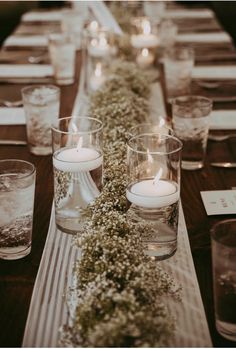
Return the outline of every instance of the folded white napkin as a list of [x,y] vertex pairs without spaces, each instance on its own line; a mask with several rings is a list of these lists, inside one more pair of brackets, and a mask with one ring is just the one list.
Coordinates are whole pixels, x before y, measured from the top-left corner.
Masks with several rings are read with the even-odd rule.
[[32,65],[28,64],[19,64],[15,65],[7,64],[0,64],[0,78],[24,78],[33,77],[37,78],[44,77],[48,77],[53,76],[53,69],[51,65],[46,65],[36,64]]
[[0,125],[23,125],[26,123],[25,118],[24,109],[23,107],[19,108],[11,108],[1,107],[0,110]]
[[213,130],[236,130],[236,110],[215,110],[213,111],[212,111],[210,119],[210,129]]
[[220,65],[216,66],[197,66],[193,68],[192,74],[192,78],[195,79],[236,79],[236,65],[218,66]]
[[46,46],[48,45],[48,41],[46,36],[40,35],[25,35],[17,36],[11,35],[13,36],[9,36],[5,41],[3,45],[6,47],[11,46]]
[[203,9],[201,10],[168,10],[165,12],[165,16],[169,18],[194,18],[210,18],[214,17],[214,14],[212,10],[208,9]]
[[225,32],[214,32],[212,33],[198,33],[182,34],[178,34],[177,37],[177,42],[185,43],[214,43],[219,42],[217,43],[224,42],[231,42],[231,38],[230,35]]
[[22,17],[22,21],[28,22],[35,21],[60,21],[62,18],[62,11],[60,10],[57,10],[53,11],[41,11],[35,12],[37,11],[32,11],[25,13]]

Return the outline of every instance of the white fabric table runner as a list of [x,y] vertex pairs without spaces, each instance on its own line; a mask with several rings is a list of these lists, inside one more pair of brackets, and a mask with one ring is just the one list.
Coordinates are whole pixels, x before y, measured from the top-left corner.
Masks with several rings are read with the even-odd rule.
[[0,64],[0,78],[31,78],[52,77],[53,75],[53,69],[51,65],[41,64]]
[[182,43],[210,43],[208,44],[215,43],[230,43],[232,40],[230,36],[230,35],[225,32],[214,32],[212,33],[205,32],[201,33],[190,33],[178,34],[177,37],[177,42]]
[[220,65],[217,65],[213,66],[197,66],[193,68],[192,74],[192,78],[195,79],[214,79],[212,80],[221,79],[236,79],[236,65],[223,65],[225,66]]
[[1,107],[0,110],[0,125],[23,125],[26,123],[24,110],[23,107],[17,108],[13,108]]
[[9,36],[4,42],[3,46],[7,47],[12,46],[21,47],[19,46],[30,47],[36,46],[36,47],[40,46],[43,47],[47,47],[48,45],[48,40],[46,36],[42,35],[11,35],[13,36]]
[[213,110],[210,117],[210,129],[213,130],[236,130],[236,110]]
[[[53,207],[48,235],[39,269],[34,288],[23,341],[23,347],[56,347],[58,342],[59,335],[58,331],[61,325],[66,324],[68,317],[64,296],[66,291],[72,283],[72,274],[73,264],[79,256],[80,251],[72,246],[72,236],[61,232],[55,227],[54,208]],[[173,315],[176,316],[177,327],[176,336],[169,344],[170,347],[212,347],[207,323],[201,298],[198,284],[193,264],[183,212],[181,206],[180,210],[178,240],[178,249],[176,254],[168,260],[160,262],[165,270],[173,275],[174,279],[183,287],[183,295],[181,303],[174,302],[168,303],[172,310]],[[158,82],[154,84],[155,98],[152,99],[158,107],[161,113],[165,118],[165,108],[163,104],[163,97],[161,88]],[[77,98],[74,110],[81,108],[81,99]],[[80,96],[83,98],[80,90]]]

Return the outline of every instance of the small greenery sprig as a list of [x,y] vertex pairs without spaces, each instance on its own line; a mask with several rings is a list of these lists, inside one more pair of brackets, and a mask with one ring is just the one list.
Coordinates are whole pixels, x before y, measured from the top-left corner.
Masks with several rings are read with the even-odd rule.
[[85,225],[83,233],[78,233],[75,244],[82,249],[82,257],[77,263],[74,271],[74,275],[77,281],[73,291],[77,299],[75,309],[68,324],[64,327],[61,337],[62,346],[79,347],[153,347],[166,346],[168,339],[174,332],[174,320],[164,303],[163,296],[178,297],[178,291],[170,278],[157,264],[144,254],[140,236],[148,227],[141,222],[134,224],[127,214],[127,206],[125,192],[127,184],[126,167],[126,142],[129,135],[129,128],[148,119],[148,97],[150,92],[146,75],[132,63],[118,61],[111,66],[111,77],[104,86],[90,98],[90,110],[92,115],[102,121],[104,126],[104,187],[100,195],[88,208],[89,218]]

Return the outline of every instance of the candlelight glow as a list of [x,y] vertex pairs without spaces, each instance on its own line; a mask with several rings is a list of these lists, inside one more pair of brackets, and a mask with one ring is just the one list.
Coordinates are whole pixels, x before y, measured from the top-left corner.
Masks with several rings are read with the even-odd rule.
[[149,53],[149,50],[147,48],[143,48],[141,52],[141,55],[144,57],[148,57]]
[[95,72],[94,70],[94,75],[97,77],[101,77],[102,75],[102,66],[100,62],[99,61],[96,65]]
[[99,46],[104,46],[102,47],[107,46],[108,42],[107,44],[107,40],[104,36],[100,36],[99,41]]
[[142,24],[143,34],[147,35],[151,33],[151,26],[149,21],[145,19],[146,20],[143,20]]
[[149,149],[147,149],[147,152],[148,162],[153,163],[153,158],[149,151]]
[[153,181],[153,185],[156,185],[154,186],[158,185],[158,183],[162,175],[163,171],[163,170],[164,169],[160,168],[155,177]]
[[96,32],[98,29],[98,22],[96,21],[92,21],[89,26],[90,30],[94,32]]
[[159,123],[160,128],[161,127],[165,125],[165,119],[162,117],[161,116]]

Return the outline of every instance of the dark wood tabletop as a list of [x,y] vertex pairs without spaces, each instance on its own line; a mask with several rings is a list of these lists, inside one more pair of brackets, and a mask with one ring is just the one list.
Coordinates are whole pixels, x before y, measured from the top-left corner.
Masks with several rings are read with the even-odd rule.
[[[21,346],[32,293],[47,235],[51,211],[53,196],[52,156],[35,156],[31,154],[26,146],[8,146],[0,145],[0,159],[12,158],[30,161],[35,165],[37,171],[32,244],[32,251],[27,257],[14,261],[0,260],[0,347],[17,347]],[[236,217],[236,215],[224,216],[207,216],[200,195],[200,191],[209,190],[231,189],[236,186],[236,169],[221,169],[210,166],[210,162],[216,160],[220,161],[227,160],[236,161],[236,138],[219,143],[208,141],[205,165],[203,169],[194,171],[182,171],[181,190],[181,198],[195,267],[211,335],[214,347],[235,347],[236,343],[228,341],[218,334],[215,328],[212,288],[210,230],[214,223],[223,219]],[[79,75],[81,63],[81,54],[78,50],[77,57],[75,84],[69,86],[61,87],[61,101],[60,116],[70,116],[75,98],[78,89]],[[25,126],[0,126],[0,139],[11,139],[26,140],[26,133]],[[20,91],[23,85],[17,84],[0,84],[0,98],[15,99],[20,98]],[[236,103],[214,103],[214,109],[225,108],[236,109]],[[234,47],[226,45],[220,52],[235,52]],[[234,58],[219,62],[217,64],[236,64]],[[214,47],[208,47],[208,52],[218,52],[220,48]],[[30,53],[25,50],[24,60]],[[171,114],[169,106],[167,105],[169,115]],[[212,26],[217,27],[214,21]],[[24,28],[19,27],[22,33]]]

